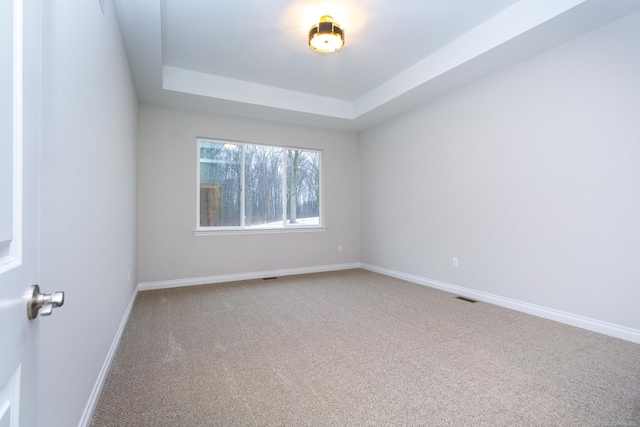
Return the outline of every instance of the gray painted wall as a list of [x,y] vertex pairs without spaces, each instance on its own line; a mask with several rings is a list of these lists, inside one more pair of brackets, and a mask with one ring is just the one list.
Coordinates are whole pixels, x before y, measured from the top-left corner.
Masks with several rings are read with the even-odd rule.
[[43,83],[41,173],[41,286],[44,291],[65,290],[65,304],[46,319],[40,319],[39,426],[73,426],[78,424],[135,288],[136,249],[136,173],[137,101],[113,5],[107,0],[106,14],[102,13],[98,1],[51,0],[43,3]]
[[[360,258],[359,235],[359,176],[357,135],[353,133],[324,130],[257,120],[141,105],[139,113],[139,153],[138,172],[139,186],[138,197],[139,282],[148,282],[205,277],[358,262]],[[233,235],[195,236],[197,181],[196,171],[198,156],[196,136],[296,147],[319,149],[323,152],[324,215],[327,228],[325,232]],[[343,244],[343,253],[336,250],[339,244]]]
[[[361,134],[361,262],[639,330],[638,302],[640,298],[640,166],[640,14],[635,14],[440,98],[368,130]],[[452,257],[459,257],[460,267],[452,268]]]
[[[44,4],[41,284],[45,290],[66,290],[66,306],[41,323],[39,424],[77,425],[132,294],[135,283],[358,262],[409,273],[640,330],[636,304],[640,297],[640,274],[635,262],[640,251],[640,171],[640,79],[640,17],[639,13],[482,80],[357,135],[282,124],[148,106],[138,108],[113,6],[107,1],[107,14],[102,14],[97,3],[54,0]],[[324,150],[324,208],[327,231],[318,233],[214,236],[195,237],[196,135]],[[460,257],[460,268],[450,267],[453,256]]]

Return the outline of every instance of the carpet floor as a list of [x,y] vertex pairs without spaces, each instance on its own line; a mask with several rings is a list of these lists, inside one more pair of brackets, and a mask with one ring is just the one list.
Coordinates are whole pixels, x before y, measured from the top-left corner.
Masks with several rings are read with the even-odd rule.
[[362,270],[343,271],[142,292],[138,295],[93,417],[91,426],[578,426],[640,426],[640,345],[481,302],[473,303],[458,299],[452,294]]

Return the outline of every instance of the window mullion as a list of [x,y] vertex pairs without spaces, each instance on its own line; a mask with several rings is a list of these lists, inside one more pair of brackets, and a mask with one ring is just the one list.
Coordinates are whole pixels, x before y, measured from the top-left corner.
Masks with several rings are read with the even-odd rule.
[[283,194],[282,198],[283,202],[283,212],[282,216],[283,220],[283,227],[287,226],[286,222],[287,220],[287,183],[288,179],[287,168],[288,167],[287,162],[287,153],[286,155],[287,150],[283,148],[282,152],[283,160],[282,162],[283,166],[283,186],[282,188]]
[[240,215],[240,226],[244,228],[245,226],[246,215],[245,212],[246,186],[245,177],[246,166],[245,163],[246,158],[245,149],[246,145],[242,143],[241,148],[241,186]]

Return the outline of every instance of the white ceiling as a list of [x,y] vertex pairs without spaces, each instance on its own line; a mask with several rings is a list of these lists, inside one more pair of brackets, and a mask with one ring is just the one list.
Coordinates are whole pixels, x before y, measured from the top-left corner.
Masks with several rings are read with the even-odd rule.
[[[449,91],[639,10],[640,0],[393,0],[339,0],[326,2],[302,0],[115,0],[136,89],[141,102],[339,129],[360,130],[443,93]],[[307,33],[312,24],[325,14],[330,14],[345,30],[346,45],[338,54],[319,55],[307,46]]]

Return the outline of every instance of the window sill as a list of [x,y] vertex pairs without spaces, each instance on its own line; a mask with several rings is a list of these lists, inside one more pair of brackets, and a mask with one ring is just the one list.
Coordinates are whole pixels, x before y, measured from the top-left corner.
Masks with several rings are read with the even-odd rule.
[[198,229],[194,230],[194,236],[228,235],[264,234],[294,233],[323,232],[328,228],[325,226],[288,226],[290,227],[272,228],[228,228],[212,230],[214,229]]

